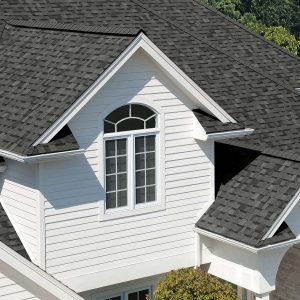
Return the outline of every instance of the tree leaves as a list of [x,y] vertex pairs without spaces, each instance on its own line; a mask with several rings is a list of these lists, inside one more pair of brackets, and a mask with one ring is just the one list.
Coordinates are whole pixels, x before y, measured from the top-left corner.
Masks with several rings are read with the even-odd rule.
[[252,30],[263,36],[267,39],[283,47],[294,54],[300,54],[300,41],[298,40],[300,33],[300,0],[202,0],[206,3],[214,7],[223,13],[240,22]]

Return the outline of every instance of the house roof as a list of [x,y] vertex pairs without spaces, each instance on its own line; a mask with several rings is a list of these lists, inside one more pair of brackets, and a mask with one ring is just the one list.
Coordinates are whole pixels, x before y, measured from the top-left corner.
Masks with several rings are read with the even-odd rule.
[[28,259],[29,259],[29,257],[19,237],[9,219],[3,207],[0,202],[0,241],[24,257]]
[[263,238],[286,207],[292,198],[300,188],[300,163],[255,152],[221,144],[216,144],[216,181],[217,195],[215,201],[196,224],[197,227],[255,247],[261,247],[267,244],[295,238],[294,234],[287,228],[280,232],[271,240],[263,240]]
[[230,122],[224,123],[219,120],[215,117],[199,109],[197,109],[193,111],[197,119],[204,129],[207,135],[208,134],[222,132],[230,131],[234,131],[244,129],[246,128],[242,125],[238,123],[232,123]]
[[[102,0],[87,1],[63,0],[46,1],[20,0],[16,3],[4,0],[0,4],[0,19],[8,21],[12,19],[29,20],[27,24],[15,21],[5,27],[0,47],[0,99],[2,101],[0,125],[0,148],[19,153],[26,153],[32,144],[94,81],[132,41],[138,29],[142,28],[153,42],[215,101],[241,125],[255,129],[254,134],[232,141],[225,142],[250,149],[261,154],[242,171],[252,178],[260,178],[252,188],[253,181],[242,175],[236,174],[222,186],[216,200],[216,206],[212,206],[210,211],[217,220],[218,207],[231,204],[233,208],[243,202],[252,203],[248,192],[258,188],[262,203],[267,202],[274,211],[263,207],[270,218],[265,220],[258,214],[255,218],[253,228],[254,240],[248,240],[246,226],[242,227],[240,223],[233,223],[234,228],[239,228],[249,243],[260,243],[258,231],[263,227],[267,228],[292,195],[298,183],[298,176],[290,176],[289,171],[299,171],[300,153],[300,97],[294,89],[300,86],[300,66],[299,59],[196,0],[114,0],[110,1]],[[286,184],[290,189],[283,193],[273,194],[269,201],[259,185],[281,184],[281,175],[287,178]],[[219,122],[202,114],[201,119],[207,131],[221,130]],[[211,223],[211,230],[229,231],[230,227],[216,228]],[[252,215],[248,214],[249,220],[244,221],[252,222]],[[262,221],[257,227],[256,218]],[[97,34],[95,27],[102,28]],[[55,22],[61,23],[54,27]],[[265,168],[260,167],[261,162]]]
[[[31,147],[32,143],[80,96],[134,39],[138,31],[120,30],[115,31],[111,28],[77,26],[52,25],[50,30],[40,23],[28,22],[10,22],[4,29],[0,45],[0,147],[5,150],[24,155],[28,155],[44,153],[46,149],[54,152],[58,147],[58,142],[36,148]],[[73,139],[70,135],[64,142],[73,149],[77,148]],[[43,29],[36,29],[37,25]],[[61,143],[60,148],[65,149]]]

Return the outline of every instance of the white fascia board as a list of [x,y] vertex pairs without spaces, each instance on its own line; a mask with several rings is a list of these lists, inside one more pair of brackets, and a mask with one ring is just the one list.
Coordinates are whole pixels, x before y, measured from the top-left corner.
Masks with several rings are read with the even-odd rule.
[[263,240],[264,240],[273,236],[279,228],[281,225],[286,219],[300,200],[300,189],[299,189],[294,196],[280,215],[269,230],[268,231],[263,238]]
[[40,144],[48,143],[78,112],[84,107],[103,86],[107,83],[138,49],[142,49],[156,61],[165,71],[173,79],[183,88],[212,113],[216,117],[223,122],[231,122],[236,123],[236,121],[227,113],[190,78],[157,47],[144,33],[140,33],[135,39],[121,54],[102,74],[75,102],[74,104],[70,106],[60,118],[51,126],[34,142],[33,146]]
[[36,163],[54,160],[70,157],[74,156],[79,155],[85,152],[85,150],[84,149],[80,149],[78,150],[66,151],[62,152],[58,152],[46,154],[30,156],[24,156],[20,155],[4,150],[0,150],[0,156],[17,161],[24,163]]
[[28,278],[36,284],[50,293],[59,299],[72,300],[82,300],[84,299],[50,275],[45,272],[10,248],[1,242],[0,243],[0,254],[1,260],[11,267],[22,274]]
[[248,128],[240,130],[227,131],[208,134],[207,135],[203,128],[200,124],[199,121],[197,120],[199,124],[198,126],[195,122],[194,127],[194,139],[197,139],[203,141],[214,141],[228,139],[243,137],[249,135],[251,135],[254,131],[254,129]]
[[256,254],[266,251],[272,250],[284,247],[289,247],[298,243],[299,243],[300,239],[300,238],[298,238],[280,243],[263,247],[259,248],[256,248],[240,242],[230,239],[214,233],[195,227],[192,229],[199,234],[205,236],[212,238],[212,239],[220,241],[225,243],[245,250],[253,253]]

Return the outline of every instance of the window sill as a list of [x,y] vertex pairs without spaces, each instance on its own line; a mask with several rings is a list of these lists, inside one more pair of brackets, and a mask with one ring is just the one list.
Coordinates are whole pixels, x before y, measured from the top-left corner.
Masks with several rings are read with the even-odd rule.
[[140,205],[136,206],[133,208],[125,208],[118,210],[114,210],[103,213],[100,217],[100,221],[105,221],[123,218],[136,216],[146,214],[157,212],[166,210],[165,209],[165,203],[159,203],[155,202],[150,204],[144,205]]

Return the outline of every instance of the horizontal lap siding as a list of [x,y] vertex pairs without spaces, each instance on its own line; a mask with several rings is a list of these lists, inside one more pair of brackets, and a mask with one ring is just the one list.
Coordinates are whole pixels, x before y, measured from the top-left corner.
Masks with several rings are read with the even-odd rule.
[[38,218],[39,220],[38,211],[38,193],[36,189],[36,167],[25,165],[21,163],[7,160],[7,170],[3,176],[1,192],[1,200],[13,225],[17,231],[21,240],[25,247],[33,262],[37,263],[38,259]]
[[5,276],[4,274],[0,273],[0,299],[7,300],[25,300],[33,299],[31,300],[38,299],[34,295],[26,290],[21,286],[11,279]]
[[[68,278],[153,260],[185,253],[193,260],[194,250],[194,237],[192,228],[197,219],[197,215],[203,206],[211,198],[211,163],[202,148],[207,152],[212,151],[211,145],[200,145],[192,138],[193,128],[193,114],[191,110],[194,106],[171,85],[166,84],[165,80],[151,64],[141,56],[137,55],[127,63],[104,89],[71,121],[70,126],[80,145],[88,149],[85,160],[79,157],[63,161],[44,164],[40,169],[41,186],[45,198],[46,242],[47,271],[62,280]],[[98,144],[99,128],[103,112],[116,99],[124,103],[131,101],[154,101],[164,114],[165,150],[165,188],[166,210],[146,214],[99,222],[99,207],[104,198],[104,192],[99,182],[99,148]]]

